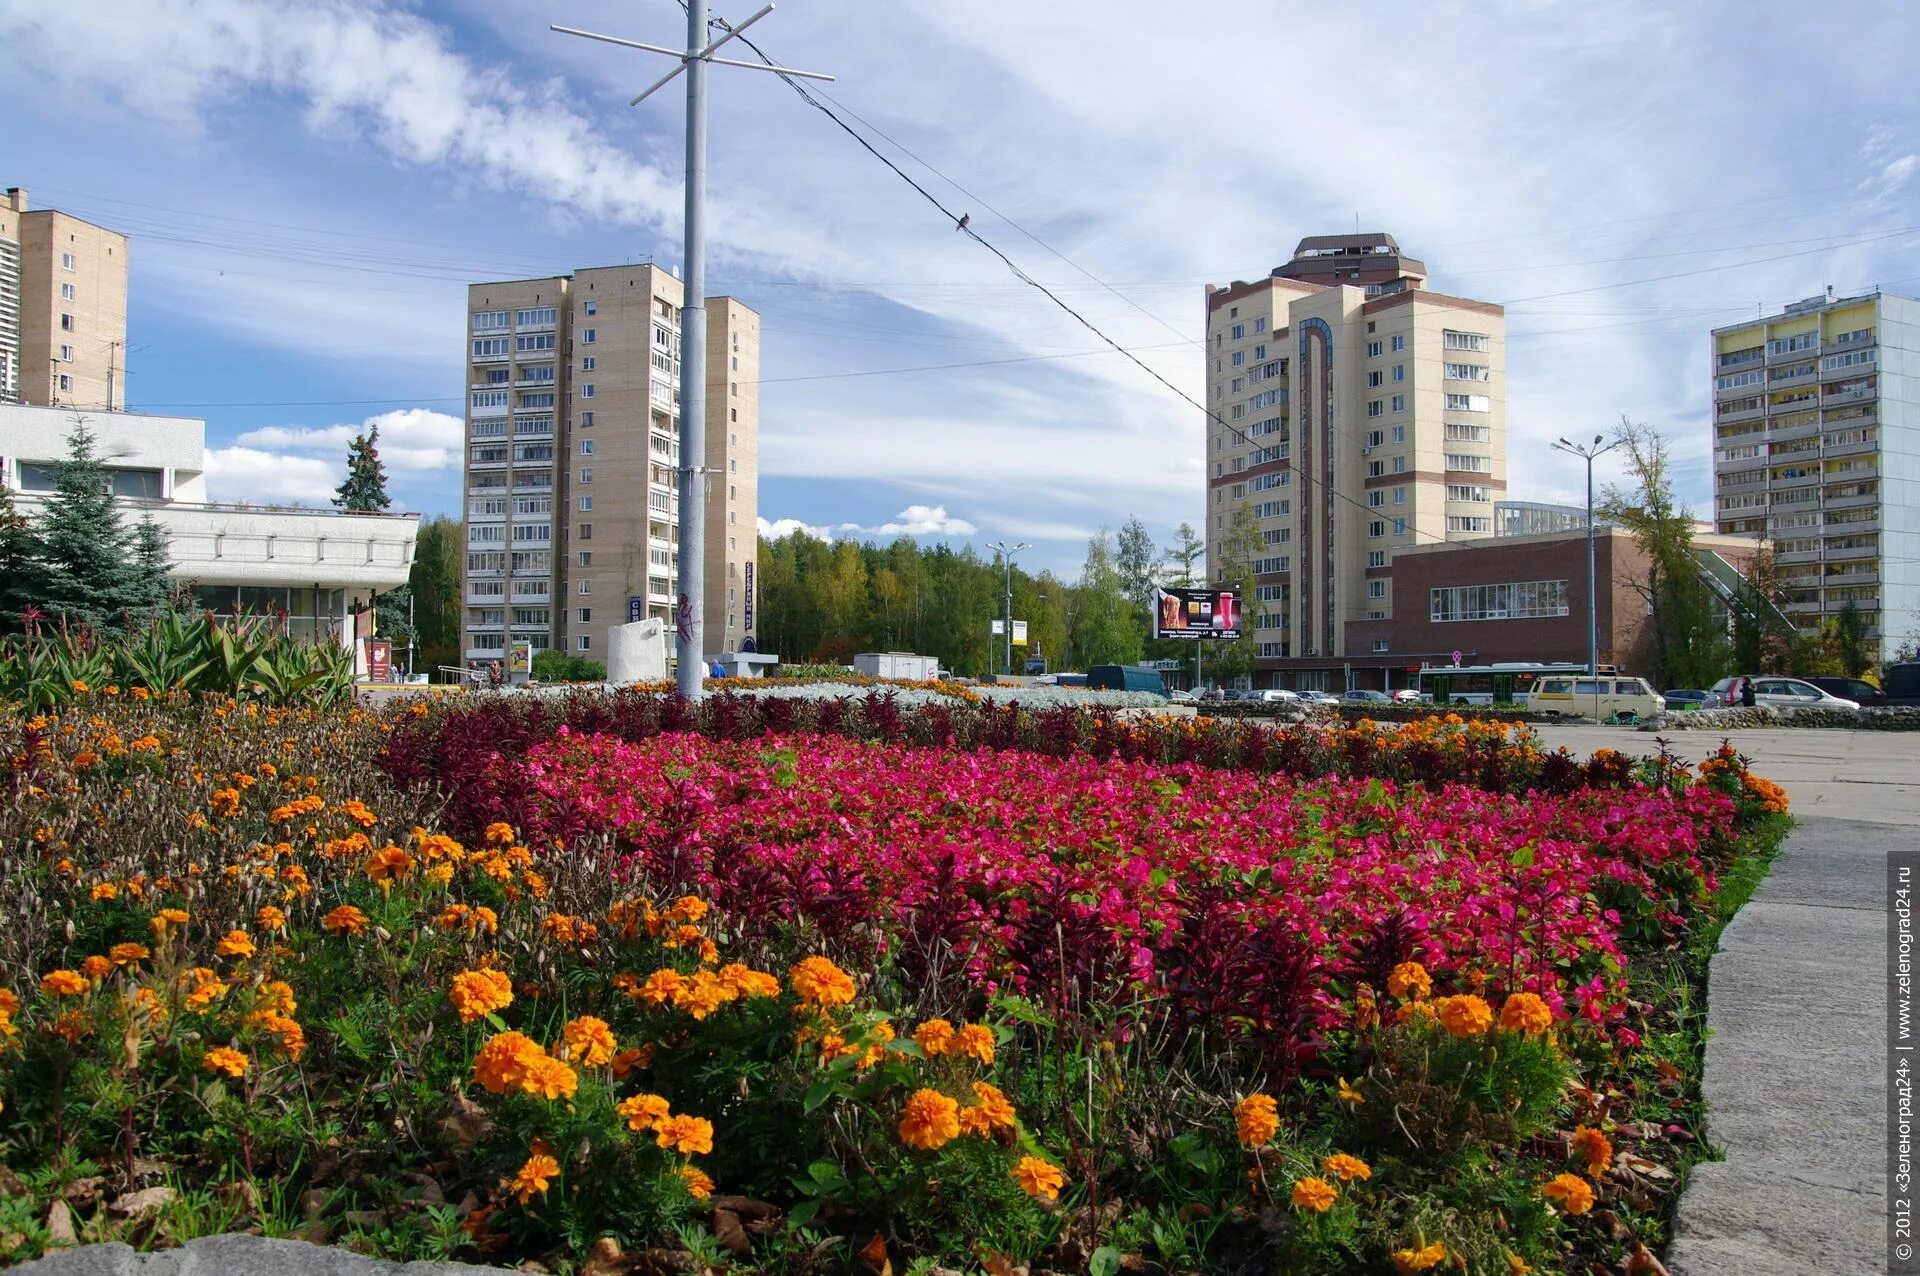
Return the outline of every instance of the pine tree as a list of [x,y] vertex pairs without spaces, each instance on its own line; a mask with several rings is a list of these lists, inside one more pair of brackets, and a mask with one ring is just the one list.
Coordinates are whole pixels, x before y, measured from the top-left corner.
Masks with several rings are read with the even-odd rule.
[[1152,606],[1155,587],[1158,583],[1159,570],[1154,543],[1145,525],[1136,517],[1130,516],[1119,532],[1116,541],[1116,565],[1126,594],[1136,607],[1144,610]]
[[41,572],[30,522],[14,506],[11,492],[0,483],[0,632],[16,632],[21,628],[20,615],[25,609],[38,603],[41,596]]
[[392,503],[386,488],[386,473],[377,451],[378,426],[364,434],[358,435],[350,442],[346,478],[338,488],[334,503],[338,508],[350,512],[377,512],[387,510]]
[[96,452],[95,439],[84,417],[76,417],[69,439],[69,454],[60,464],[35,539],[36,556],[42,568],[40,604],[51,621],[66,621],[106,629],[117,629],[129,615],[137,616],[148,610],[149,596],[135,541],[123,523],[110,491],[110,472]]
[[167,608],[171,601],[170,561],[164,534],[150,515],[146,515],[133,533],[135,588],[141,598],[141,615],[148,618]]
[[1176,529],[1176,541],[1165,548],[1166,573],[1171,583],[1189,587],[1195,583],[1197,564],[1203,579],[1206,553],[1205,542],[1190,523],[1182,522]]

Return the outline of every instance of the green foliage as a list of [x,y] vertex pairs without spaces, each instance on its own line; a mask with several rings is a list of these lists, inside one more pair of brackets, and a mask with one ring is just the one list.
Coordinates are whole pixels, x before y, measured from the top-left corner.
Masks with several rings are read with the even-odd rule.
[[1144,610],[1152,604],[1153,590],[1158,582],[1159,566],[1156,547],[1145,525],[1136,517],[1129,517],[1121,528],[1116,540],[1116,566],[1124,593],[1134,606]]
[[0,483],[0,633],[17,630],[21,612],[36,602],[40,595],[40,570],[31,527],[26,517],[18,512],[9,489]]
[[1075,658],[1086,667],[1102,664],[1132,664],[1141,659],[1144,641],[1144,618],[1128,596],[1110,534],[1103,528],[1091,539],[1077,592],[1078,607],[1071,634]]
[[338,508],[350,512],[377,512],[387,510],[392,502],[386,488],[386,473],[377,448],[378,431],[376,427],[365,434],[356,435],[349,445],[346,477],[338,488],[333,502]]
[[607,675],[603,663],[554,649],[543,649],[534,654],[532,665],[532,678],[542,682],[605,682]]
[[117,686],[126,690],[208,692],[262,700],[270,704],[342,705],[352,700],[352,653],[335,645],[313,645],[284,636],[266,616],[221,621],[208,614],[188,616],[166,611],[139,628],[111,641],[94,641],[72,631],[0,638],[0,698],[18,700],[34,712],[65,701],[86,690]]
[[414,603],[414,620],[418,643],[424,648],[458,648],[462,613],[458,592],[464,564],[464,524],[460,521],[443,515],[425,519],[418,528],[414,559],[407,586]]
[[1849,598],[1831,622],[1835,652],[1844,674],[1850,677],[1859,677],[1870,669],[1874,662],[1865,619],[1855,601]]

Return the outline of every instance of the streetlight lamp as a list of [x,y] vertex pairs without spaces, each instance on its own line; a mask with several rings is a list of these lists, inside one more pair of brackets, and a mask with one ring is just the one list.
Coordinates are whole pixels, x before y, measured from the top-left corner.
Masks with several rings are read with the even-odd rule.
[[1575,444],[1562,436],[1551,447],[1585,459],[1587,473],[1586,504],[1587,591],[1588,607],[1588,669],[1590,678],[1597,678],[1597,608],[1593,503],[1593,463],[1596,458],[1621,445],[1619,440],[1604,444],[1604,435],[1596,435],[1591,444]]
[[1029,543],[1022,542],[1010,547],[1004,542],[988,543],[987,547],[994,549],[1003,560],[1005,583],[1004,601],[1005,673],[1011,675],[1013,637],[1011,607],[1011,573],[1013,554],[1032,547]]

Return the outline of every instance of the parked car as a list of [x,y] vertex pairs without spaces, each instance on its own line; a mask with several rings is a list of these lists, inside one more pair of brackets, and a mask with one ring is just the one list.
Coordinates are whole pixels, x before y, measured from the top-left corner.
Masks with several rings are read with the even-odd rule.
[[1423,702],[1426,698],[1413,688],[1403,688],[1392,692],[1393,701],[1399,703],[1417,704]]
[[[1806,708],[1860,708],[1858,701],[1834,695],[1803,679],[1773,676],[1757,675],[1752,677],[1755,706],[1769,707],[1784,713],[1791,713]],[[1734,704],[1743,703],[1737,683],[1742,675],[1719,680],[1711,690],[1711,694],[1723,702]]]
[[1882,680],[1882,688],[1886,698],[1885,703],[1894,706],[1920,706],[1920,663],[1899,663],[1886,666]]
[[1301,700],[1313,704],[1327,706],[1338,706],[1341,702],[1341,698],[1331,692],[1315,690],[1299,692]]
[[1298,702],[1301,698],[1300,694],[1290,690],[1282,689],[1266,689],[1254,693],[1258,699],[1269,702]]
[[1653,716],[1665,707],[1665,700],[1642,678],[1603,675],[1597,678],[1549,676],[1538,680],[1528,698],[1528,707],[1538,712],[1584,716],[1603,721],[1630,718],[1634,720]]
[[1812,676],[1803,680],[1834,696],[1856,701],[1860,707],[1880,707],[1889,703],[1886,691],[1858,678],[1831,676]]
[[1352,704],[1393,704],[1393,698],[1384,692],[1374,690],[1356,689],[1347,691],[1342,698],[1344,702]]
[[1086,686],[1093,689],[1148,692],[1163,696],[1167,695],[1164,680],[1158,670],[1139,666],[1114,664],[1091,666],[1087,672]]
[[1168,693],[1171,701],[1178,704],[1191,704],[1196,703],[1198,699],[1193,692],[1183,689],[1174,689]]
[[1681,711],[1698,710],[1712,703],[1714,698],[1711,692],[1700,690],[1674,689],[1663,693],[1665,707],[1670,711]]

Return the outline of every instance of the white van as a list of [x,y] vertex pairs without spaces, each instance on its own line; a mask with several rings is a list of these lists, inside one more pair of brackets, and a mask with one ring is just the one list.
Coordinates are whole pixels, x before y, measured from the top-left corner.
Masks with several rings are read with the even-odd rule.
[[1648,718],[1663,711],[1664,699],[1643,678],[1603,675],[1598,678],[1551,676],[1538,679],[1527,699],[1528,708],[1536,712],[1586,717],[1601,721],[1631,716],[1633,720]]

